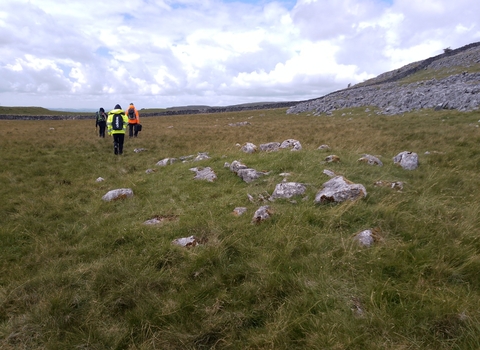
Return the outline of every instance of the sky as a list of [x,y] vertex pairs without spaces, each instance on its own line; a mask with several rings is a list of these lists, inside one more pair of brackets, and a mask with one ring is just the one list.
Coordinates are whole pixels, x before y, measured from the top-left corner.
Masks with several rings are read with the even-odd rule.
[[480,0],[179,0],[0,0],[0,106],[37,106],[47,108],[86,109],[96,110],[100,107],[111,110],[117,103],[125,107],[132,102],[139,109],[197,105],[224,106],[255,102],[299,101],[319,97],[411,63],[443,53],[444,48],[454,49],[480,40]]

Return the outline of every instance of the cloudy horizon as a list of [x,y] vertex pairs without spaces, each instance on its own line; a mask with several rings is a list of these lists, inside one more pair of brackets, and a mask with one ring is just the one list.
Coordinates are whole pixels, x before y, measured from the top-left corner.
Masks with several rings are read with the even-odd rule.
[[162,108],[193,105],[224,106],[255,102],[299,101],[319,97],[413,62],[440,54],[448,47],[454,49],[480,40],[478,17],[480,2],[473,0],[448,1],[444,0],[243,0],[106,0],[101,2],[90,0],[61,2],[57,0],[3,0],[0,6],[0,106],[37,106],[46,108],[95,109],[102,106],[109,110],[116,104],[126,105],[133,101],[138,108]]

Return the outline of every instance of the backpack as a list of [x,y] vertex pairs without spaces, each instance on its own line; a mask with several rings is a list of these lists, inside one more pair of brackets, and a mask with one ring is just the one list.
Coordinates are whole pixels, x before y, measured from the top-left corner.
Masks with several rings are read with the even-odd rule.
[[131,121],[132,120],[136,119],[135,111],[136,110],[132,107],[128,109],[128,117]]
[[102,112],[98,112],[97,110],[96,114],[98,123],[99,122],[101,122],[105,121],[105,114]]
[[112,125],[112,129],[115,130],[123,130],[123,122],[124,124],[123,117],[123,113],[113,114]]

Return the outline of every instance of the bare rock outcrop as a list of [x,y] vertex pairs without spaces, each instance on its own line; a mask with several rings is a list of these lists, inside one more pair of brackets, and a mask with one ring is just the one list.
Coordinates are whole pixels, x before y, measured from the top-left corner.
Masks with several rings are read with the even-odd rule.
[[429,70],[434,74],[438,69],[448,70],[457,67],[469,67],[479,63],[480,49],[480,41],[452,51],[435,56],[422,61],[412,63],[394,71],[384,73],[375,78],[345,89],[331,93],[319,98],[301,102],[287,110],[290,115],[305,112],[312,112],[316,116],[324,114],[329,115],[336,110],[347,108],[375,106],[378,110],[377,114],[394,115],[427,108],[432,110],[451,109],[462,111],[477,110],[480,106],[480,72],[469,73],[465,71],[442,78],[418,81],[407,84],[398,82],[402,79],[422,70]]

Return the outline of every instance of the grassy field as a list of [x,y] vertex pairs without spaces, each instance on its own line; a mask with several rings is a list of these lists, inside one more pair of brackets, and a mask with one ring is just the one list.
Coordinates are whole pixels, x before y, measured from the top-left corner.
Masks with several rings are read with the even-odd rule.
[[[126,139],[124,156],[114,156],[111,138],[100,139],[95,133],[95,120],[35,121],[2,121],[0,132],[0,209],[3,214],[0,219],[0,349],[338,349],[480,349],[480,116],[478,112],[420,111],[400,116],[380,116],[362,109],[337,111],[333,116],[287,115],[284,109],[205,115],[141,118],[144,129],[137,139]],[[314,196],[328,179],[322,170],[329,169],[367,187],[368,196],[359,201],[333,205],[314,205]],[[266,203],[249,201],[248,193],[258,200],[260,193],[272,193],[283,172],[292,174],[287,180],[307,184],[305,197]],[[236,144],[281,142],[287,139],[300,140],[302,151],[244,154]],[[236,159],[255,169],[271,172],[248,185],[223,165]],[[404,150],[419,153],[420,167],[410,172],[394,165],[391,158]],[[155,165],[160,159],[192,155],[208,151],[210,159],[192,163],[178,162],[161,168]],[[352,238],[355,232],[376,227],[379,240],[370,248],[361,247]],[[113,202],[102,202],[102,195],[116,188],[132,188],[135,197]],[[211,167],[219,177],[214,183],[195,180],[191,167]],[[272,218],[259,224],[251,224],[254,211],[267,203],[273,210]],[[204,244],[189,249],[171,244],[174,238],[197,236]],[[384,167],[370,166],[356,161],[365,153],[381,157]],[[372,185],[379,180],[406,182],[403,192]],[[323,159],[332,153],[340,157],[340,163],[324,164]],[[165,219],[161,225],[147,226],[144,222],[155,217]],[[238,217],[231,215],[235,207],[247,207],[247,213]],[[233,127],[227,124],[248,121],[252,125]],[[330,152],[317,149],[322,143],[331,146]],[[134,148],[146,148],[145,152],[135,153]]]

